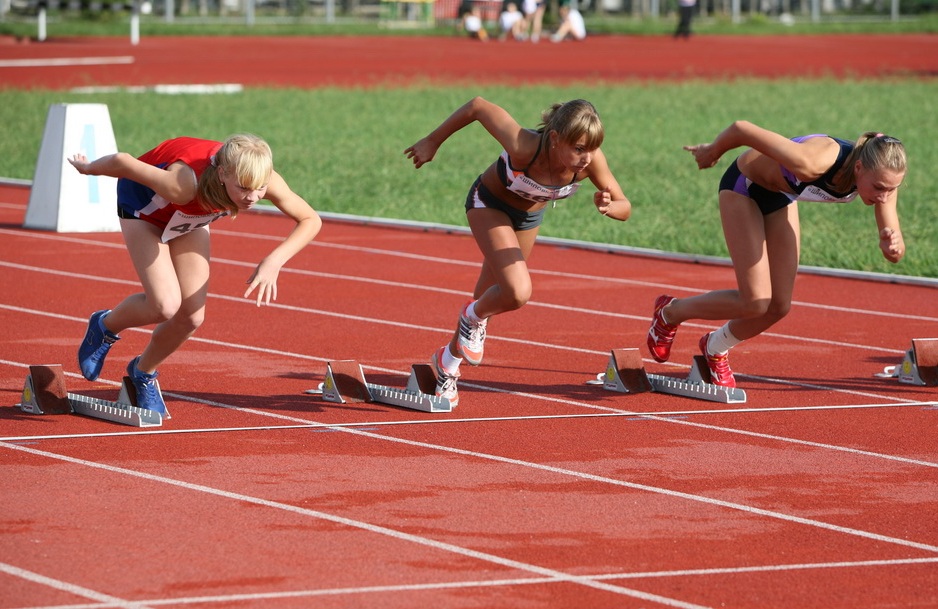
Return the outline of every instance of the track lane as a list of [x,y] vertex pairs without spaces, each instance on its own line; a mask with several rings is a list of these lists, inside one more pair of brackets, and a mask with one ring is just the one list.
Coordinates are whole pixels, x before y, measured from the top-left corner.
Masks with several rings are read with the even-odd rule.
[[[933,392],[858,375],[857,358],[899,358],[904,345],[891,346],[898,332],[909,331],[904,315],[933,293],[922,287],[888,286],[893,311],[861,324],[820,376],[809,356],[816,348],[812,315],[827,308],[795,306],[806,322],[753,342],[741,360],[765,379],[746,377],[751,400],[738,412],[700,414],[716,405],[660,395],[625,396],[585,385],[585,380],[604,368],[612,339],[641,344],[646,307],[680,263],[656,262],[655,286],[629,283],[649,261],[585,252],[544,246],[538,251],[537,302],[495,325],[487,363],[466,371],[462,406],[444,417],[378,405],[332,405],[302,392],[321,382],[327,360],[350,356],[366,365],[369,378],[403,386],[409,365],[450,333],[453,314],[476,273],[471,242],[458,236],[335,224],[282,275],[280,304],[259,309],[239,297],[250,268],[287,224],[282,217],[263,215],[217,232],[209,319],[194,339],[161,368],[164,391],[186,397],[168,401],[174,416],[158,434],[122,435],[130,429],[80,417],[35,417],[0,408],[0,425],[14,425],[21,437],[75,433],[114,433],[109,437],[23,440],[23,446],[51,452],[41,462],[65,457],[89,460],[73,474],[79,482],[100,465],[163,478],[156,486],[200,485],[211,489],[209,502],[191,489],[178,494],[163,522],[198,522],[189,514],[213,513],[215,534],[184,528],[227,594],[261,595],[266,606],[300,606],[312,596],[339,606],[375,587],[390,606],[420,597],[449,608],[489,603],[505,594],[537,604],[589,600],[592,606],[631,606],[615,592],[594,590],[583,578],[662,597],[661,606],[716,605],[712,585],[766,581],[774,592],[765,606],[782,606],[805,596],[777,584],[791,573],[785,564],[807,564],[796,577],[803,585],[824,580],[830,568],[844,581],[869,570],[903,584],[930,559],[938,534],[923,514],[933,510],[935,473]],[[6,283],[31,287],[0,308],[0,324],[34,330],[42,339],[4,339],[0,391],[15,399],[22,388],[25,363],[61,361],[73,375],[74,342],[83,332],[87,313],[128,293],[135,282],[117,235],[61,236],[68,255],[55,254],[59,235],[19,231],[14,208],[5,223],[0,271]],[[383,540],[248,510],[251,521],[216,500],[232,490],[258,500],[300,506],[443,543],[559,572],[548,579],[447,559]],[[287,573],[293,588],[256,573],[256,561],[236,560],[218,570],[225,543],[208,551],[207,543],[252,521],[283,525],[282,532],[313,531],[325,557],[362,564],[363,572],[341,573],[318,562],[301,575],[274,560],[269,571]],[[148,540],[153,559],[187,560],[165,530],[113,520],[92,522],[101,537],[133,530]],[[146,330],[125,333],[103,380],[94,384],[69,376],[69,387],[114,395],[121,362],[146,342]],[[146,585],[128,591],[132,599],[177,597],[190,580],[171,568]],[[694,290],[725,279],[726,268],[694,265]],[[89,573],[80,583],[124,598],[106,574]],[[846,288],[870,289],[865,282],[838,280],[833,291],[816,282],[840,306]],[[351,422],[373,427],[268,429],[263,426]],[[118,486],[134,505],[157,491],[135,484]],[[447,259],[427,260],[430,239],[447,239]],[[242,535],[240,547],[264,555],[267,542]],[[30,461],[18,483],[24,503],[36,462]],[[388,592],[402,577],[413,586],[431,586],[418,593]],[[816,404],[844,409],[779,411],[772,407]],[[25,544],[20,534],[0,539],[0,563],[6,547]],[[831,319],[864,320],[870,313],[840,310]],[[849,409],[849,405],[909,401],[923,404]],[[44,570],[39,557],[23,557],[16,566]],[[677,411],[684,414],[649,419],[628,413]],[[88,497],[91,512],[118,499]],[[414,242],[418,257],[388,253]],[[43,518],[56,531],[65,525],[57,514]],[[863,494],[874,471],[879,492]],[[380,561],[361,561],[377,543]],[[845,607],[858,597],[837,588]],[[466,585],[472,592],[453,596],[451,585]],[[67,538],[58,555],[75,557]],[[75,502],[75,493],[62,492],[54,500]],[[689,357],[691,349],[682,344],[675,359]],[[524,345],[535,327],[538,346]],[[743,585],[733,599],[753,594]],[[299,596],[272,598],[293,589]],[[661,367],[680,375],[683,366]],[[804,298],[826,306],[830,299]]]

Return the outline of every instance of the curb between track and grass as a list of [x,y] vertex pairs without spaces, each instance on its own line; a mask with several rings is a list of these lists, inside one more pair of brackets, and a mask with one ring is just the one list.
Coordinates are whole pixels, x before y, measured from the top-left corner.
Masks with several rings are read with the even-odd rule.
[[[594,251],[605,253],[636,256],[697,264],[705,264],[730,267],[732,263],[728,258],[695,254],[690,254],[653,249],[553,237],[539,236],[537,242],[563,247]],[[399,219],[366,216],[320,211],[319,214],[322,218],[338,222],[422,231],[471,235],[470,229],[464,226]],[[815,275],[896,284],[938,288],[938,278],[924,277],[801,265],[798,272]],[[0,177],[0,186],[31,188],[32,180]],[[252,210],[259,212],[278,212],[273,206],[261,205]]]

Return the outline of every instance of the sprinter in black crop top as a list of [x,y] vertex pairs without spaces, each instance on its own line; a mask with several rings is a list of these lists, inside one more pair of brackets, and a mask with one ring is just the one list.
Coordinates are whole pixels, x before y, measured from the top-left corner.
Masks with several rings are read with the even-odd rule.
[[611,171],[600,147],[604,136],[603,125],[593,105],[582,99],[554,105],[543,114],[542,122],[536,130],[524,128],[504,109],[477,96],[458,109],[429,134],[403,151],[417,168],[431,161],[442,143],[458,131],[477,120],[501,145],[504,151],[474,182],[466,199],[467,219],[485,260],[471,301],[462,308],[457,329],[450,342],[437,350],[430,359],[437,376],[437,395],[446,398],[454,405],[458,402],[457,380],[462,359],[473,365],[481,364],[488,317],[521,308],[531,296],[532,283],[527,264],[545,210],[556,201],[573,196],[583,180],[588,179],[596,189],[591,198],[596,210],[606,216],[623,221],[631,215],[631,205]]

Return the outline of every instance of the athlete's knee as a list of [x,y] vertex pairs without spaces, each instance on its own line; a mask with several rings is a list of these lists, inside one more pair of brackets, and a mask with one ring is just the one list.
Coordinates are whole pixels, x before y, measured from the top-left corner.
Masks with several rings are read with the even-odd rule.
[[764,315],[768,319],[775,323],[787,316],[791,309],[791,301],[777,301],[773,300],[769,305]]
[[178,310],[171,320],[173,324],[183,331],[190,333],[195,332],[203,323],[205,319],[205,308],[201,307],[193,311]]
[[529,292],[526,296],[517,295],[509,304],[509,310],[516,310],[522,308],[530,299],[530,294]]
[[790,312],[791,306],[791,302],[778,300],[769,297],[765,298],[755,298],[744,302],[742,311],[740,317],[749,319],[760,318],[768,321],[774,324],[782,319]]
[[162,296],[156,299],[149,299],[148,301],[154,315],[159,323],[172,319],[177,313],[181,306],[181,298],[170,296]]
[[741,304],[741,310],[739,313],[739,317],[749,319],[764,317],[769,310],[771,302],[771,298],[753,298],[743,300]]
[[525,282],[517,285],[512,285],[502,289],[502,306],[509,310],[513,310],[520,309],[530,300],[533,289],[530,282]]

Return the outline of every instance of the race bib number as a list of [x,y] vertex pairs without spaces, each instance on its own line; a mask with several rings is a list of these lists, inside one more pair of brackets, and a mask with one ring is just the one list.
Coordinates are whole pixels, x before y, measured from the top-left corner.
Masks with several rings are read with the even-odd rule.
[[226,211],[202,215],[191,215],[177,210],[169,221],[163,232],[161,239],[164,244],[172,239],[195,230],[205,228],[216,220],[227,215]]
[[852,200],[858,195],[855,191],[846,196],[840,197],[831,194],[821,188],[812,185],[807,187],[798,195],[798,199],[803,201],[822,202],[831,202],[835,203],[842,202],[848,202]]
[[548,188],[536,182],[525,175],[516,175],[514,181],[506,188],[510,191],[513,192],[523,199],[536,203],[540,203],[568,198],[577,192],[580,185],[578,182],[555,188]]

